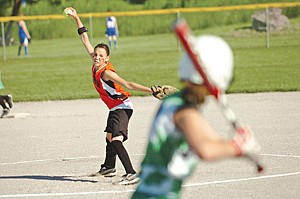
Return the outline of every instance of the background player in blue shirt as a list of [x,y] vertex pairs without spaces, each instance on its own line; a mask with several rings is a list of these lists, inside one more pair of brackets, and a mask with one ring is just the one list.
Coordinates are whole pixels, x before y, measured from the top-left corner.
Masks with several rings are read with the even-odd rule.
[[[109,46],[111,49],[112,41],[114,42],[114,46],[115,50],[117,47],[117,43],[118,29],[117,21],[116,17],[112,16],[108,16],[106,19],[106,29],[105,36],[108,38]],[[111,10],[108,10],[108,12],[111,12]]]
[[28,53],[28,43],[30,42],[31,36],[27,28],[26,24],[24,20],[19,20],[18,23],[19,31],[19,35],[20,43],[18,51],[18,56],[20,56],[22,47],[23,45],[24,47],[25,54],[27,57]]

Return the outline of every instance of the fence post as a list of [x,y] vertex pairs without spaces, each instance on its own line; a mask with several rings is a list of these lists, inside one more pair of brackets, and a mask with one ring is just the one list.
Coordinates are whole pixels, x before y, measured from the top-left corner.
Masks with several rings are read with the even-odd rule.
[[90,25],[89,29],[90,35],[90,39],[92,46],[94,45],[93,42],[93,28],[92,15],[90,15],[89,18],[89,27]]
[[[178,51],[181,51],[181,47],[178,37],[177,38],[177,43]],[[176,19],[177,18],[178,21],[181,17],[181,14],[179,10],[177,13]]]
[[266,40],[267,44],[267,48],[271,47],[270,46],[270,24],[269,13],[269,9],[267,5],[266,10],[266,38],[267,42]]
[[4,22],[1,22],[2,34],[2,39],[3,53],[3,58],[5,62],[6,60],[6,49],[5,45],[6,47],[5,40],[4,26]]

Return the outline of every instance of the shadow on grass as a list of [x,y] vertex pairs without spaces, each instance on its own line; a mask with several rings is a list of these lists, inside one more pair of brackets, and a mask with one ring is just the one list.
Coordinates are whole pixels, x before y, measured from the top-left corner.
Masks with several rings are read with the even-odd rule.
[[253,30],[252,26],[245,26],[243,27],[235,28],[235,31],[242,30]]

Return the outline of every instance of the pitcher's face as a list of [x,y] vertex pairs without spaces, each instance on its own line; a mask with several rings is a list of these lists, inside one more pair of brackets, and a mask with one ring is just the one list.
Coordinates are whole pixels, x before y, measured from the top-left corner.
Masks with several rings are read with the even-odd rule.
[[103,66],[107,64],[109,60],[109,56],[107,56],[106,50],[103,48],[95,48],[94,51],[93,58],[94,64],[93,62],[94,67],[97,67],[98,68]]

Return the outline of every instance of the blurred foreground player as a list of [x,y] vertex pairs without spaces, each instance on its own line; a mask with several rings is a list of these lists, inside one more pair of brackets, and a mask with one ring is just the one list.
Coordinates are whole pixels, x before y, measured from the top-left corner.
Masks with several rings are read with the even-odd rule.
[[[221,138],[213,128],[206,120],[199,110],[209,95],[209,92],[203,84],[203,80],[190,60],[186,53],[180,62],[179,76],[184,85],[181,91],[164,99],[153,121],[150,133],[145,157],[141,165],[140,182],[131,198],[136,199],[151,198],[170,198],[175,199],[180,198],[181,194],[182,184],[192,172],[199,158],[205,161],[220,160],[225,158],[236,157],[247,155],[257,155],[260,151],[260,147],[256,142],[250,129],[242,127],[237,131],[232,139],[228,139]],[[208,35],[204,35],[197,38],[196,43],[196,47],[200,53],[204,66],[216,85],[225,92],[228,88],[231,82],[233,74],[233,57],[231,49],[225,41],[218,37]],[[218,54],[215,53],[217,49],[221,49]]]

